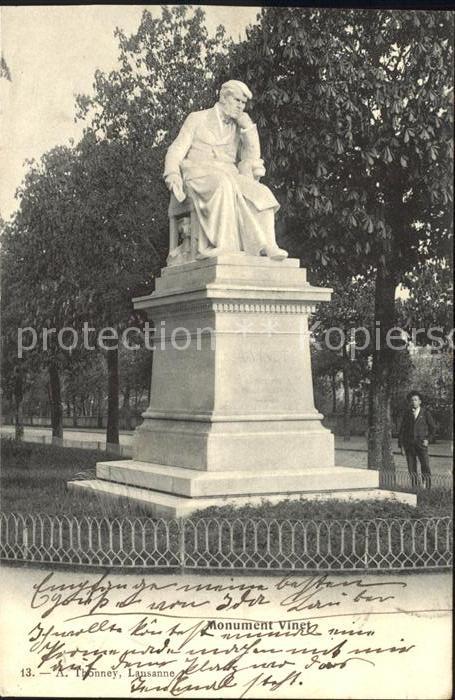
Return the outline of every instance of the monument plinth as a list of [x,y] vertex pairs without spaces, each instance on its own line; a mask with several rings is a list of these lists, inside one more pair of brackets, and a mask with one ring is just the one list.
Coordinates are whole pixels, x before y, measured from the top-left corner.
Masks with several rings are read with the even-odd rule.
[[[311,287],[297,259],[279,261],[238,253],[164,268],[152,295],[135,299],[135,308],[145,311],[156,327],[150,404],[135,435],[133,460],[98,463],[96,482],[74,482],[76,487],[93,489],[102,496],[125,496],[146,506],[153,515],[171,517],[186,515],[206,506],[296,498],[391,498],[391,492],[379,491],[379,472],[334,466],[334,435],[320,424],[323,417],[314,407],[308,326],[308,318],[318,302],[330,300],[331,289]],[[407,495],[402,497],[411,502],[414,497]]]
[[279,471],[302,469],[302,454],[306,455],[308,466],[333,466],[333,437],[321,424],[322,416],[314,409],[307,319],[316,302],[330,299],[330,290],[312,288],[307,282],[305,270],[299,268],[299,260],[275,261],[239,253],[164,269],[152,295],[135,300],[135,308],[146,311],[156,325],[156,346],[154,351],[151,403],[137,432],[134,455],[137,460],[209,472],[275,469]]

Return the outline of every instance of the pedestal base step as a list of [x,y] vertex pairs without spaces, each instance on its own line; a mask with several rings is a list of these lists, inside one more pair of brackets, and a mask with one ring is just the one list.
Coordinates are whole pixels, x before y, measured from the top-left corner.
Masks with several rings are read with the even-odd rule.
[[298,470],[274,471],[260,470],[252,471],[248,470],[213,472],[162,465],[134,460],[98,462],[96,469],[96,475],[98,479],[190,498],[253,495],[264,495],[296,492],[357,489],[364,488],[377,488],[379,484],[379,471],[336,467],[304,468]]
[[264,495],[245,496],[226,496],[190,498],[128,485],[97,479],[93,480],[68,482],[68,486],[72,489],[88,492],[101,499],[115,499],[124,498],[144,509],[151,517],[168,518],[187,517],[199,510],[214,506],[221,507],[227,505],[235,506],[252,505],[260,505],[265,501],[272,503],[276,503],[286,499],[299,500],[391,500],[416,506],[417,499],[415,494],[368,488],[316,491],[309,491],[302,493],[288,493],[284,492]]

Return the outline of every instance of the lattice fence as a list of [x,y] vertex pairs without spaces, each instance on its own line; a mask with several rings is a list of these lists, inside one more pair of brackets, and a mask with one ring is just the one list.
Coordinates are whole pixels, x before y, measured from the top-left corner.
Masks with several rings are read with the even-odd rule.
[[0,558],[6,560],[107,567],[161,569],[276,570],[311,571],[397,570],[444,568],[452,566],[452,521],[451,517],[410,519],[340,520],[286,520],[243,518],[235,519],[177,519],[125,518],[119,519],[41,515],[37,514],[1,513],[0,518]]

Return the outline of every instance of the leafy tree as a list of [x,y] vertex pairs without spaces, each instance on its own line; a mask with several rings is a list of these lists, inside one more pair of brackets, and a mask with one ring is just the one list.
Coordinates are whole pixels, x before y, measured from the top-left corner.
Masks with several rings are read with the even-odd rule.
[[[58,333],[68,326],[75,327],[80,307],[81,290],[75,265],[82,245],[81,228],[77,226],[77,217],[72,180],[75,155],[71,148],[57,147],[42,157],[40,162],[30,161],[29,170],[18,192],[20,203],[18,210],[6,229],[2,239],[2,253],[4,298],[3,302],[8,348],[5,354],[13,364],[15,377],[23,376],[23,368],[27,365],[36,373],[40,366],[45,366],[49,374],[53,438],[63,438],[60,371],[70,360],[69,354],[57,340]],[[20,353],[18,346],[18,328],[33,328],[23,340],[29,344],[33,331],[37,334],[34,351]]]
[[[79,117],[89,120],[90,128],[95,131],[99,139],[128,142],[133,146],[150,148],[161,146],[161,153],[174,138],[188,112],[206,107],[215,96],[217,72],[226,52],[227,45],[223,27],[219,27],[214,37],[209,37],[205,24],[205,13],[199,8],[193,9],[182,5],[173,7],[162,7],[161,16],[154,18],[148,10],[144,10],[137,32],[128,37],[122,30],[117,29],[115,33],[119,41],[120,54],[119,59],[120,67],[107,75],[99,70],[95,75],[94,92],[93,96],[83,95],[78,97]],[[154,172],[155,180],[162,170]]]
[[[63,430],[61,371],[71,368],[73,375],[80,371],[75,362],[85,364],[88,351],[81,347],[84,323],[95,331],[107,328],[105,346],[118,345],[111,334],[124,330],[132,310],[131,297],[152,288],[152,279],[159,266],[159,254],[145,221],[146,202],[138,203],[135,190],[136,180],[134,172],[125,171],[124,148],[122,144],[95,141],[87,136],[77,148],[57,148],[44,155],[39,163],[31,162],[29,171],[19,191],[20,206],[4,238],[4,266],[8,271],[8,287],[7,318],[11,318],[11,339],[16,340],[17,328],[31,326],[37,334],[36,350],[26,357],[47,366],[50,378],[53,437],[62,438]],[[109,379],[107,442],[118,442],[118,351],[106,349]],[[62,348],[62,341],[69,346],[72,341],[69,330],[59,337],[64,328],[72,328],[77,335],[78,345],[69,352]],[[94,336],[88,340],[93,352],[97,351]],[[135,223],[135,215],[139,210],[143,215],[142,221]]]
[[[84,286],[99,324],[114,325],[119,333],[126,328],[131,311],[131,298],[151,291],[154,277],[164,264],[168,246],[168,225],[167,212],[169,195],[162,181],[165,151],[189,111],[205,106],[211,93],[215,67],[225,48],[224,34],[221,27],[214,38],[208,37],[202,10],[181,7],[163,8],[161,17],[155,18],[145,9],[137,32],[128,37],[120,29],[116,31],[120,47],[119,68],[107,74],[96,71],[93,96],[78,96],[79,118],[86,120],[85,135],[78,148],[84,168],[84,215],[89,222],[90,240],[87,240],[88,274]],[[107,442],[118,442],[118,351],[113,348],[107,351],[109,388]]]
[[93,415],[93,407],[96,407],[97,423],[97,428],[103,428],[102,420],[104,408],[107,379],[105,362],[100,352],[86,352],[81,354],[79,361],[72,363],[65,373],[63,394],[65,399],[67,416],[73,416],[73,426],[77,426],[79,416]]
[[[120,386],[123,397],[121,413],[125,429],[129,430],[133,430],[133,417],[137,419],[139,415],[139,406],[143,397],[147,396],[151,380],[152,359],[150,351],[144,347],[142,336],[138,333],[134,339],[130,339],[130,343],[138,346],[137,349],[128,349],[124,348],[120,353]],[[135,398],[133,406],[133,394]]]
[[368,357],[371,352],[372,319],[374,304],[374,289],[371,282],[358,278],[343,283],[339,282],[336,286],[330,303],[319,306],[313,322],[314,333],[326,352],[336,355],[343,378],[344,408],[344,440],[350,440],[350,416],[351,412],[350,397],[353,386],[359,384],[360,380],[369,374],[368,367]]
[[316,406],[321,412],[325,412],[319,404],[322,400],[326,387],[327,380],[329,382],[331,395],[331,413],[335,415],[337,411],[337,392],[339,383],[338,378],[339,373],[342,369],[342,360],[338,354],[326,348],[323,343],[313,341],[310,346],[311,352],[311,362]]
[[4,412],[7,412],[6,405],[14,411],[15,436],[20,441],[23,437],[23,414],[22,410],[24,367],[17,357],[16,332],[16,319],[20,309],[20,303],[15,296],[13,288],[14,276],[5,264],[7,256],[5,252],[5,240],[8,236],[10,227],[0,215],[0,232],[3,243],[1,251],[1,265],[2,269],[1,284],[2,310],[1,369],[2,404]]
[[32,373],[30,370],[27,374],[27,382],[23,405],[24,415],[28,417],[33,424],[34,417],[48,417],[50,414],[50,396],[49,377],[48,372],[44,367],[38,371]]
[[392,467],[390,405],[395,363],[399,354],[387,347],[386,338],[396,319],[395,290],[408,273],[432,259],[446,256],[450,236],[452,111],[453,15],[448,12],[389,10],[335,10],[270,7],[262,10],[259,23],[248,30],[246,40],[233,48],[228,70],[251,86],[255,97],[252,112],[260,128],[265,160],[268,166],[268,181],[282,202],[282,233],[293,255],[297,255],[316,273],[345,279],[360,274],[370,274],[375,283],[375,315],[381,342],[373,354],[369,412],[369,467]]
[[406,286],[409,291],[409,298],[399,303],[399,315],[403,326],[408,332],[413,343],[420,346],[431,345],[447,349],[450,344],[450,335],[453,328],[453,289],[452,270],[446,261],[429,260],[425,266],[406,275]]
[[[428,389],[423,385],[423,390],[428,398],[428,403],[439,425],[439,436],[446,439],[453,439],[453,366],[454,362],[453,349],[445,352],[430,354],[431,359],[429,372],[424,374],[423,380],[426,381]],[[419,371],[422,371],[418,363],[414,360],[415,374],[412,378],[414,382],[414,386],[423,384],[418,375]]]
[[144,150],[138,152],[127,142],[97,140],[89,130],[77,148],[78,161],[83,175],[77,184],[77,197],[83,207],[83,215],[86,237],[81,257],[84,263],[80,273],[87,319],[95,329],[113,329],[106,333],[105,352],[107,361],[108,401],[107,443],[118,443],[119,397],[118,358],[118,339],[127,327],[132,310],[132,297],[152,291],[154,278],[163,262],[165,251],[164,239],[154,227],[162,206],[161,197],[156,198],[153,169],[157,166]]
[[[205,14],[199,7],[194,11],[185,6],[171,8],[163,7],[161,17],[155,18],[145,9],[137,32],[128,37],[121,29],[116,30],[120,51],[119,68],[107,74],[96,71],[93,94],[77,96],[78,117],[86,122],[85,136],[80,145],[80,157],[93,165],[93,171],[86,174],[87,192],[98,199],[92,211],[102,211],[99,217],[107,225],[121,229],[125,238],[130,238],[132,229],[140,233],[152,251],[143,250],[141,254],[149,259],[151,268],[156,272],[164,265],[168,247],[168,212],[169,194],[162,180],[165,151],[176,135],[188,112],[204,107],[215,97],[215,69],[223,59],[226,48],[223,29],[219,27],[214,38],[209,38],[204,21]],[[121,255],[118,245],[111,253]]]
[[[212,39],[207,36],[203,11],[181,8],[163,9],[161,18],[155,19],[145,10],[137,32],[130,37],[117,30],[120,48],[120,68],[107,76],[97,71],[94,96],[78,98],[79,117],[86,119],[87,126],[83,138],[76,148],[57,148],[44,155],[40,163],[31,162],[29,171],[19,192],[20,206],[5,242],[5,255],[13,284],[10,295],[21,307],[18,315],[11,306],[12,324],[30,325],[38,330],[38,345],[42,347],[42,328],[55,328],[57,332],[68,325],[80,331],[84,320],[96,328],[111,327],[118,335],[126,328],[131,312],[131,297],[153,290],[153,278],[165,260],[167,245],[167,214],[168,195],[160,176],[166,143],[174,136],[186,112],[203,104],[210,87],[216,56],[224,50],[223,30]],[[54,334],[49,339],[47,352],[34,355],[46,364],[51,378],[54,436],[62,435],[62,408],[60,374],[69,358],[57,345]],[[108,370],[108,415],[107,442],[118,442],[118,351],[115,339],[105,341]]]
[[393,396],[392,409],[397,426],[407,405],[406,396],[410,390],[419,390],[423,395],[425,403],[429,408],[437,424],[437,438],[451,439],[453,430],[453,350],[436,351],[429,346],[425,347],[420,346],[413,349],[411,355],[411,366],[403,382],[397,386]]

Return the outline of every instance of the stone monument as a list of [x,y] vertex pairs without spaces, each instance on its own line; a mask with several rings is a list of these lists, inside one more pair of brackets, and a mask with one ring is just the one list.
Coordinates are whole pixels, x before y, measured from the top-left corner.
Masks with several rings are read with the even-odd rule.
[[[135,308],[143,310],[154,321],[157,337],[154,353],[150,404],[135,435],[133,459],[98,463],[96,480],[72,482],[73,487],[94,489],[101,495],[115,497],[126,496],[148,507],[152,515],[168,517],[184,516],[209,505],[282,500],[286,498],[391,498],[391,492],[379,490],[379,472],[335,466],[333,434],[321,425],[322,416],[314,408],[308,327],[308,317],[319,302],[330,301],[331,289],[311,287],[297,261],[275,243],[274,217],[279,205],[271,191],[259,181],[265,173],[256,127],[243,108],[252,94],[244,83],[229,80],[221,89],[219,101],[213,108],[189,114],[167,154],[164,177],[170,192],[170,255],[152,294],[134,300]],[[400,493],[401,498],[415,504],[415,496]]]

